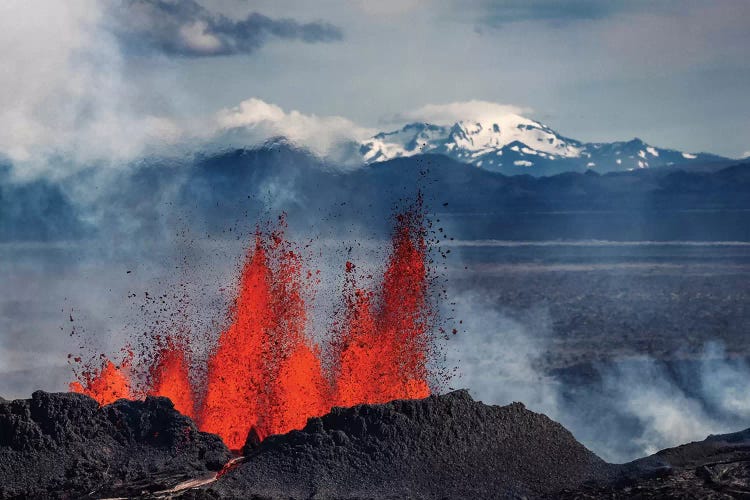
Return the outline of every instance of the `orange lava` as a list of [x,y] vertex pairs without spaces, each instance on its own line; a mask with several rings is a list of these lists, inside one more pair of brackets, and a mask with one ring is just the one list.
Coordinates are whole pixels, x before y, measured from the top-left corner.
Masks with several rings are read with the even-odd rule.
[[258,235],[255,246],[242,271],[238,296],[232,310],[233,322],[219,337],[217,347],[209,361],[206,393],[199,418],[200,426],[203,431],[219,434],[231,449],[241,449],[250,427],[257,426],[264,390],[263,347],[267,342],[267,334],[271,319],[268,314],[271,298],[271,276],[264,249]]
[[81,377],[82,381],[74,381],[69,384],[69,391],[85,394],[93,398],[103,405],[111,403],[119,399],[131,397],[131,391],[129,377],[109,360],[105,360],[100,370],[88,371],[83,373]]
[[185,357],[186,349],[181,345],[171,338],[167,338],[165,343],[158,352],[155,363],[149,369],[149,385],[148,394],[168,397],[173,403],[175,408],[184,415],[195,418],[195,406],[192,388],[189,379],[188,364]]
[[[355,278],[356,266],[347,261],[342,322],[334,327],[330,348],[323,351],[332,354],[324,370],[320,349],[306,333],[308,314],[306,300],[312,291],[311,272],[305,269],[303,258],[285,238],[283,217],[277,230],[269,233],[258,231],[241,273],[237,297],[230,311],[230,324],[221,333],[208,361],[205,379],[200,394],[190,385],[187,343],[170,340],[161,346],[148,373],[147,394],[168,396],[179,411],[196,419],[201,430],[219,434],[230,449],[241,449],[252,427],[260,439],[303,427],[309,417],[324,415],[334,405],[344,406],[429,396],[427,361],[429,350],[430,315],[427,300],[428,269],[426,263],[427,248],[421,206],[400,215],[396,219],[391,252],[381,281],[374,292],[357,287]],[[127,376],[108,361],[99,373],[71,384],[71,390],[88,394],[103,404],[132,395]]]
[[[423,234],[421,212],[413,211],[398,216],[393,239],[393,247],[377,302],[375,311],[372,294],[356,288],[347,298],[345,326],[338,343],[338,360],[335,397],[336,405],[349,406],[359,403],[378,403],[398,399],[422,398],[430,394],[426,368],[428,344],[427,331],[428,312],[426,307],[427,269],[425,264],[426,246]],[[347,263],[347,272],[352,272],[354,268]]]
[[322,369],[317,348],[306,335],[307,314],[304,296],[310,284],[303,280],[304,265],[301,257],[284,238],[284,234],[279,230],[271,234],[271,253],[274,257],[272,274],[273,278],[272,299],[268,312],[271,317],[271,323],[263,350],[265,357],[264,386],[267,390],[268,402],[260,412],[257,433],[262,440],[267,435],[285,433],[293,429],[303,427],[309,417],[323,415],[330,409],[327,382]]

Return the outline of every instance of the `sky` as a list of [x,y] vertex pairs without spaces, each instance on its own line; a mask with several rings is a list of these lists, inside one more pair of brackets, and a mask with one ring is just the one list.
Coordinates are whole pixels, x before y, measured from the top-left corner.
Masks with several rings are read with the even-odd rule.
[[272,0],[130,0],[99,2],[92,0],[5,0],[0,6],[0,153],[15,165],[17,175],[64,175],[77,165],[117,163],[227,136],[226,131],[244,126],[247,142],[281,134],[324,152],[342,135],[357,139],[400,126],[404,118],[420,118],[419,110],[451,110],[460,119],[461,109],[482,106],[519,112],[553,128],[565,136],[584,141],[627,140],[637,136],[654,145],[688,151],[705,151],[736,158],[750,155],[750,57],[749,2],[742,0],[660,0],[475,0],[324,0],[308,1]]

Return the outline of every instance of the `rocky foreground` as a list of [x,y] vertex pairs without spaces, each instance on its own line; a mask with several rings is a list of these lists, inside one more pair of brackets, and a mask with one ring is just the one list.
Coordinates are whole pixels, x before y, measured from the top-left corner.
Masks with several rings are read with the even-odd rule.
[[303,430],[268,438],[255,449],[246,449],[246,459],[207,488],[204,498],[241,498],[249,493],[269,498],[493,498],[501,494],[512,496],[545,496],[571,486],[610,478],[615,470],[579,443],[565,428],[543,415],[528,411],[519,403],[501,407],[474,402],[466,391],[458,391],[442,396],[433,396],[422,400],[396,401],[381,405],[363,405],[350,408],[336,408],[324,417],[310,419]]
[[596,498],[623,499],[629,498],[650,499],[664,498],[687,499],[719,499],[750,498],[750,428],[740,432],[710,436],[705,440],[663,450],[651,456],[620,466],[621,475],[617,481],[597,485],[593,484],[564,492],[559,498],[591,499]]
[[216,477],[231,455],[218,437],[199,432],[190,420],[176,412],[166,398],[149,398],[142,402],[122,400],[102,408],[84,395],[35,393],[30,400],[0,401],[0,498],[35,498],[178,497],[188,499],[266,498],[735,498],[750,496],[750,431],[711,437],[704,441],[670,449],[625,465],[608,464],[586,449],[561,425],[516,403],[501,407],[473,401],[465,390],[419,400],[334,409],[323,417],[310,419],[303,430],[272,436],[260,443],[250,437],[243,454]]
[[200,432],[189,418],[177,412],[168,399],[150,397],[143,401],[120,400],[104,407],[89,397],[80,394],[66,393],[53,394],[36,391],[29,400],[0,401],[0,498],[100,498],[110,496],[131,496],[164,489],[182,481],[208,475],[222,468],[232,456],[218,436]]

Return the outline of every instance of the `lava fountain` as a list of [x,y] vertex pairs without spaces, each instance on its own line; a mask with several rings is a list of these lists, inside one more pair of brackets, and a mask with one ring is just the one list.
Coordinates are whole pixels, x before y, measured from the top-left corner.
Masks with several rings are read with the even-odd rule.
[[[390,252],[381,280],[373,290],[359,287],[355,264],[346,261],[341,321],[336,322],[325,350],[321,349],[306,333],[308,311],[305,298],[313,282],[301,255],[285,237],[283,216],[275,231],[257,231],[241,272],[237,296],[229,312],[230,324],[221,332],[208,360],[205,378],[197,387],[191,384],[189,374],[189,344],[172,338],[157,342],[157,353],[146,368],[147,382],[145,394],[169,397],[179,411],[196,419],[201,430],[219,434],[230,449],[241,449],[251,428],[259,438],[303,427],[309,417],[324,415],[332,407],[424,397],[430,395],[428,365],[433,315],[428,300],[428,270],[426,233],[421,203],[419,199],[416,207],[396,216]],[[99,370],[85,370],[70,386],[70,390],[87,394],[103,404],[122,398],[137,397],[127,372],[105,359]],[[331,359],[323,363],[321,352],[330,353]]]
[[148,394],[168,397],[179,412],[195,419],[195,406],[193,390],[189,380],[189,365],[186,358],[187,348],[186,341],[168,337],[163,341],[157,342],[157,355],[149,368],[148,379]]
[[122,398],[131,398],[131,393],[130,380],[124,371],[122,366],[117,366],[109,360],[105,358],[101,367],[99,370],[86,370],[78,375],[79,380],[71,383],[69,387],[70,391],[86,394],[96,400],[102,405],[108,404]]
[[[344,326],[335,345],[336,356],[334,401],[336,405],[349,406],[361,403],[381,403],[396,399],[409,399],[422,398],[429,395],[426,364],[429,345],[427,334],[430,315],[426,313],[427,276],[425,235],[422,212],[412,211],[397,216],[392,249],[379,294],[358,288],[354,278],[347,279],[347,284]],[[347,274],[352,276],[356,266],[347,262]]]

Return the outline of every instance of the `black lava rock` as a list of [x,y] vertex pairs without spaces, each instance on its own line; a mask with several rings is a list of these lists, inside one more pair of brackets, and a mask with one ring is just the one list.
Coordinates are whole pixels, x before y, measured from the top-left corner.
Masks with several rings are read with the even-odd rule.
[[176,411],[168,398],[149,397],[144,401],[121,400],[103,407],[86,395],[67,393],[46,393],[38,390],[28,400],[0,401],[0,498],[71,498],[134,495],[169,487],[181,481],[219,470],[231,457],[230,452],[217,436],[200,432],[189,418]]
[[463,498],[540,497],[589,482],[603,482],[613,477],[616,467],[605,463],[582,445],[562,426],[543,415],[532,412],[519,403],[501,407],[475,402],[465,390],[441,396],[432,396],[422,400],[396,401],[380,405],[362,405],[351,408],[335,408],[323,417],[310,419],[303,430],[268,438],[252,449],[242,462],[203,490],[186,493],[187,498]]
[[735,433],[710,436],[703,441],[691,443],[663,450],[655,454],[621,466],[621,474],[616,480],[604,485],[583,485],[579,488],[561,493],[560,498],[591,499],[603,498],[616,499],[721,499],[750,498],[750,429]]
[[[675,447],[621,466],[605,463],[577,441],[561,425],[516,403],[501,407],[474,402],[465,390],[419,400],[334,409],[323,417],[310,419],[304,429],[259,441],[255,432],[248,436],[244,458],[223,470],[213,483],[210,478],[230,460],[230,453],[217,436],[198,432],[191,420],[175,411],[168,398],[148,398],[144,401],[119,401],[103,408],[86,396],[75,394],[50,394],[39,391],[30,400],[0,401],[0,498],[98,498],[107,496],[178,497],[186,499],[269,498],[554,498],[558,499],[631,498],[750,498],[750,430],[707,438],[703,441]],[[181,487],[165,493],[180,482]]]

